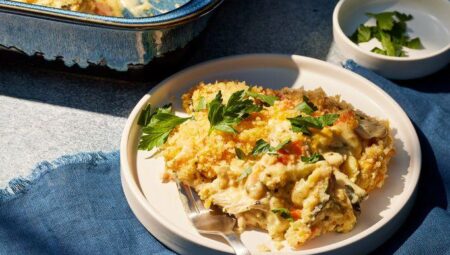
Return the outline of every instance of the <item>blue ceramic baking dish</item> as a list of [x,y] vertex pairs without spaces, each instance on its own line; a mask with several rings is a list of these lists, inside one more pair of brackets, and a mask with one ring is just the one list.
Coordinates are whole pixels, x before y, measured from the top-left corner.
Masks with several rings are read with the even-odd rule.
[[[131,67],[144,66],[173,52],[184,47],[204,29],[212,12],[223,0],[188,0],[182,5],[166,13],[141,18],[111,17],[75,12],[5,0],[0,0],[0,48],[21,52],[29,56],[39,55],[48,60],[62,60],[67,67],[77,65],[82,68],[92,65],[105,66],[116,71],[127,71]],[[159,2],[170,1],[174,0],[165,0]]]

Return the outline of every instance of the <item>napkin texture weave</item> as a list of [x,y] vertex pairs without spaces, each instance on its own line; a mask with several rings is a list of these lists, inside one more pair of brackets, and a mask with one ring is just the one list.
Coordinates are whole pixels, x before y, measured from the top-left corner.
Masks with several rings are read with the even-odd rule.
[[[30,177],[11,180],[8,188],[0,191],[0,254],[175,254],[153,238],[137,220],[129,208],[122,191],[120,180],[119,152],[110,153],[83,153],[72,156],[65,156],[53,162],[43,162],[36,167]],[[445,93],[436,85],[425,84],[419,89],[399,86],[348,60],[343,66],[367,78],[379,86],[394,98],[408,114],[414,124],[420,140],[423,157],[422,170],[416,202],[409,217],[397,233],[372,254],[450,254],[450,214],[448,206],[450,193],[450,93]]]

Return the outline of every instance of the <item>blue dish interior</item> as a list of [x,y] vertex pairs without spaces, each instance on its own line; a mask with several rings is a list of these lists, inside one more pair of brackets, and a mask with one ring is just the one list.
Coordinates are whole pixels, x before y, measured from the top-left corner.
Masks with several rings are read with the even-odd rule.
[[21,13],[34,12],[37,12],[52,16],[57,19],[61,16],[66,19],[71,18],[87,20],[104,22],[128,25],[151,25],[157,23],[167,22],[173,20],[179,19],[197,12],[212,4],[221,2],[223,0],[149,0],[155,8],[150,14],[155,15],[153,16],[136,18],[127,13],[124,17],[113,17],[97,15],[52,8],[38,5],[34,5],[6,0],[0,0],[0,12],[4,11],[2,7],[19,7],[12,10]]

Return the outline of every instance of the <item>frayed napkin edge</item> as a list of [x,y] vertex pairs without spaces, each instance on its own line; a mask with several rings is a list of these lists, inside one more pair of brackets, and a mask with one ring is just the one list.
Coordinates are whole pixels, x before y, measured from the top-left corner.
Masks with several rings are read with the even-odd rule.
[[31,174],[26,177],[19,177],[11,179],[6,187],[7,188],[0,189],[0,204],[6,202],[15,198],[19,195],[25,193],[35,183],[42,177],[51,171],[56,169],[63,165],[78,164],[97,164],[119,155],[119,151],[114,151],[112,152],[96,152],[80,153],[72,155],[66,155],[56,159],[52,161],[44,161],[36,165],[33,169]]

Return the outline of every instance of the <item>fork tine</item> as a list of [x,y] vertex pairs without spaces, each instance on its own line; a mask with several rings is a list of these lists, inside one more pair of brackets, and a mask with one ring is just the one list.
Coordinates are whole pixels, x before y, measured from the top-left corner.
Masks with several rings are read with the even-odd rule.
[[195,201],[196,206],[198,210],[200,213],[209,212],[209,209],[205,208],[203,203],[200,198],[196,192],[192,192],[192,188],[188,186],[188,187],[191,191],[193,195],[193,197]]
[[177,188],[178,188],[182,202],[184,208],[189,218],[191,218],[197,214],[199,213],[199,211],[196,205],[195,201],[196,201],[193,196],[192,190],[186,185],[180,182],[179,179],[176,179]]

